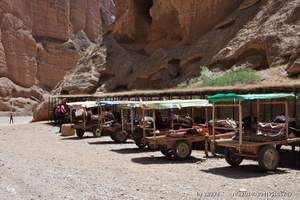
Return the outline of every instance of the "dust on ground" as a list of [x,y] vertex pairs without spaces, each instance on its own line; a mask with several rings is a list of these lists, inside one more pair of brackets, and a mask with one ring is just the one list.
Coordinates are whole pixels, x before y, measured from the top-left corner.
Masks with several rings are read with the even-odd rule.
[[160,152],[152,151],[143,151],[136,148],[135,144],[129,141],[125,144],[114,144],[109,137],[97,138],[88,137],[83,139],[79,139],[75,137],[63,138],[58,135],[58,128],[42,123],[6,126],[0,126],[0,200],[59,199],[93,200],[104,199],[199,199],[203,200],[218,199],[222,200],[227,199],[266,199],[295,200],[300,198],[299,155],[288,150],[282,151],[283,163],[276,173],[262,173],[254,161],[243,161],[242,166],[238,168],[229,167],[223,158],[211,158],[205,159],[203,151],[193,151],[192,158],[187,161],[177,161],[163,157]]

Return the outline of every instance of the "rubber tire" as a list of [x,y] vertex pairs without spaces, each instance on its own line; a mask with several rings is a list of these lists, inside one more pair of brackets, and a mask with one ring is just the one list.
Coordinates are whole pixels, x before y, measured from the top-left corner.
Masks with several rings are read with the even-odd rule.
[[173,149],[173,153],[176,159],[179,160],[185,160],[189,158],[191,154],[192,150],[192,146],[188,143],[184,141],[179,141],[174,145]]
[[277,168],[279,164],[279,154],[276,148],[272,146],[268,145],[266,146],[264,146],[259,149],[258,157],[258,161],[260,168],[264,171],[275,171]]
[[124,132],[120,131],[118,131],[114,133],[111,133],[111,137],[114,141],[118,143],[122,143],[126,142],[127,138],[127,134],[124,130]]
[[140,140],[135,140],[135,144],[141,149],[143,149],[148,145],[141,142],[143,141]]
[[[145,143],[146,144],[142,143],[143,137],[143,129],[139,127],[136,127],[132,134],[132,138],[135,142],[135,144],[141,149],[143,149],[148,145]],[[147,133],[146,134],[147,136]]]
[[132,139],[136,141],[141,140],[143,137],[143,129],[139,127],[136,127],[133,131],[132,135]]
[[84,129],[76,129],[76,133],[77,137],[82,138],[83,138],[85,131]]
[[237,155],[229,148],[225,148],[224,151],[224,155],[226,162],[230,165],[234,167],[238,167],[242,162],[243,161],[243,157]]
[[[93,132],[93,136],[96,137],[101,137],[102,135],[102,130],[98,127],[93,127],[92,132]],[[97,132],[98,131],[100,132]]]
[[151,144],[147,144],[148,149],[151,150],[158,150],[158,146],[156,145]]
[[173,152],[172,149],[167,149],[163,147],[161,147],[160,150],[162,154],[168,158],[171,158],[173,156]]

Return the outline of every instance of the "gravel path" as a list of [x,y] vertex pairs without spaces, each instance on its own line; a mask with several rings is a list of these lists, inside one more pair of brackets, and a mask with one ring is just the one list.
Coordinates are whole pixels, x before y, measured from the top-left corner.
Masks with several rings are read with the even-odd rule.
[[98,200],[103,199],[156,199],[215,199],[219,200],[228,199],[261,199],[300,200],[300,172],[297,163],[297,154],[287,151],[282,152],[284,160],[290,158],[289,162],[285,162],[276,173],[263,173],[259,171],[256,161],[244,161],[241,168],[230,168],[222,158],[214,158],[204,159],[204,153],[200,151],[193,151],[193,158],[184,162],[180,162],[165,158],[158,152],[137,150],[135,144],[130,142],[123,144],[114,144],[109,137],[99,138],[85,138],[80,140],[74,137],[68,138],[62,138],[57,134],[58,128],[43,123],[35,123],[26,125],[0,126],[0,200],[59,199]]

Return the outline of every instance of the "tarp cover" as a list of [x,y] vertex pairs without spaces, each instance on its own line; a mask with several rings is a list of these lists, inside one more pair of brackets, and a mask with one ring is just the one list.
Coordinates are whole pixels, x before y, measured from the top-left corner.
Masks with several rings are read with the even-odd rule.
[[221,93],[211,96],[209,96],[208,99],[210,103],[225,102],[245,101],[250,100],[263,100],[282,99],[295,99],[296,96],[292,93],[279,93],[261,94],[252,94],[240,95],[233,93],[229,93],[225,94]]
[[121,105],[121,107],[134,108],[142,108],[148,110],[153,110],[172,109],[190,108],[193,107],[210,107],[213,105],[209,104],[208,100],[204,99],[192,99],[190,100],[172,100],[152,101],[143,101]]

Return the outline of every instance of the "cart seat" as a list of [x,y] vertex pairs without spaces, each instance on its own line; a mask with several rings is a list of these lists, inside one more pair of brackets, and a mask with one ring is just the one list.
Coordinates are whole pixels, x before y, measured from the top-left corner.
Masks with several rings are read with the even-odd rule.
[[285,123],[265,123],[259,122],[258,124],[257,135],[259,136],[272,137],[276,137],[285,135]]
[[[286,139],[285,128],[285,124],[283,123],[264,123],[260,122],[259,124],[258,122],[257,130],[256,132],[246,131],[243,135],[243,141],[254,142],[268,142],[282,140]],[[239,134],[238,132],[234,138],[232,139],[237,140],[239,139]]]

